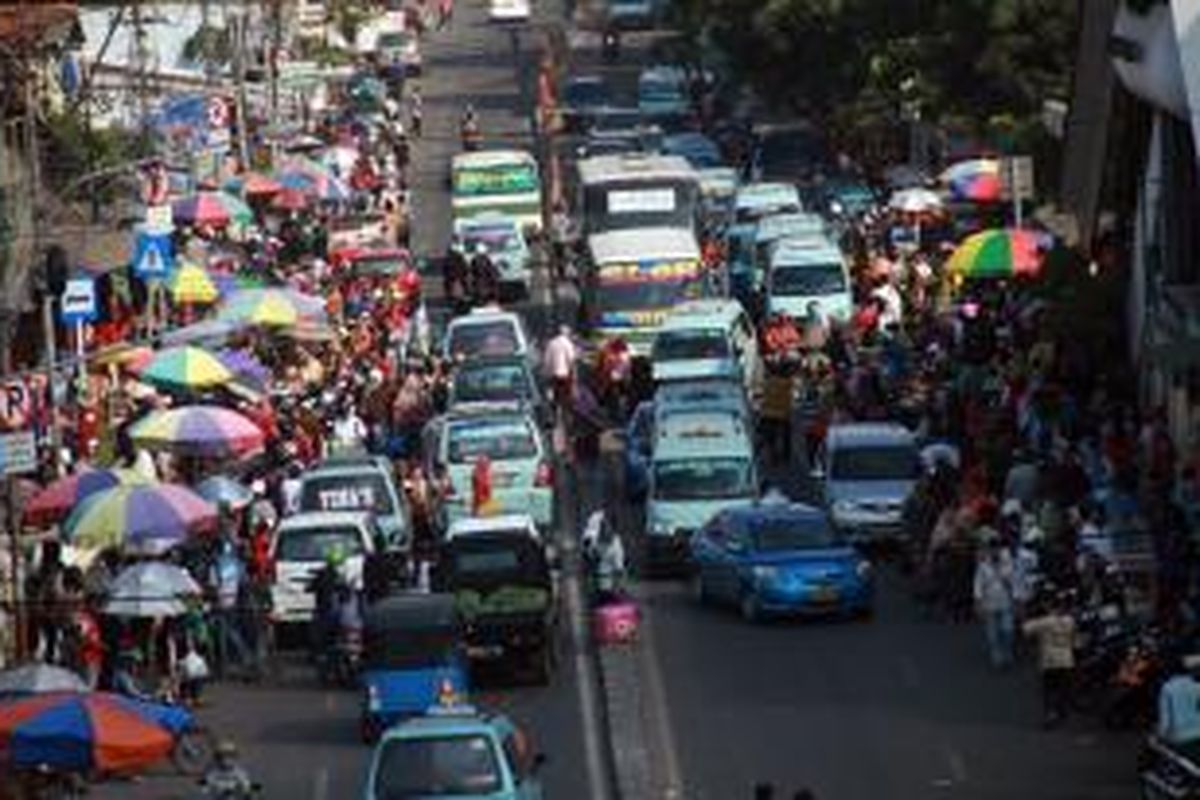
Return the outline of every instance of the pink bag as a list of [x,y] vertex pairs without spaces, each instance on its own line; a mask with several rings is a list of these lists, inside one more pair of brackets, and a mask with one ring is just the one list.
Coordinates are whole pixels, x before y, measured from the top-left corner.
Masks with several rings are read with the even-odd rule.
[[603,646],[627,643],[636,639],[640,620],[640,610],[634,601],[627,599],[620,599],[595,608],[593,619],[593,635],[597,644]]

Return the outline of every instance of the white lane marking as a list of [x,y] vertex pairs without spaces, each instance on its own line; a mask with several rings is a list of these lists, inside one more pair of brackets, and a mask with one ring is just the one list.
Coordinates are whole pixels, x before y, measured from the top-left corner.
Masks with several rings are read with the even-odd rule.
[[663,775],[666,781],[664,798],[683,798],[685,788],[674,735],[661,668],[658,657],[652,622],[643,605],[639,631],[642,640],[640,649],[643,661],[643,673],[646,677],[650,708],[645,709],[653,722],[663,766]]
[[[598,684],[593,661],[586,647],[588,634],[580,581],[577,574],[571,573],[566,578],[566,601],[571,624],[571,636],[575,654],[576,684],[583,725],[584,747],[589,789],[592,800],[610,800],[609,786],[606,777],[604,751],[596,691]],[[570,538],[565,538],[564,547],[573,547]]]
[[901,682],[906,688],[911,690],[916,689],[920,686],[921,681],[920,676],[920,672],[915,660],[910,655],[904,654],[899,657],[899,665]]
[[313,784],[313,800],[327,800],[329,792],[330,775],[328,767],[322,766],[315,772]]

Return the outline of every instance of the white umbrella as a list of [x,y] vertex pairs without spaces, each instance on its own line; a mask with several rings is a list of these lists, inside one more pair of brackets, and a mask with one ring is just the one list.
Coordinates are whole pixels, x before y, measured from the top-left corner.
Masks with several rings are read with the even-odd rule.
[[911,188],[898,191],[892,194],[888,204],[891,209],[906,213],[923,213],[941,209],[943,205],[941,197],[936,193],[928,189],[920,188]]
[[130,567],[121,572],[113,582],[104,612],[113,616],[140,617],[170,617],[182,615],[187,609],[184,598],[198,596],[202,589],[191,576],[180,567],[159,562],[145,562]]
[[80,676],[65,668],[47,664],[29,664],[0,672],[0,695],[20,695],[56,692],[85,692],[89,689]]

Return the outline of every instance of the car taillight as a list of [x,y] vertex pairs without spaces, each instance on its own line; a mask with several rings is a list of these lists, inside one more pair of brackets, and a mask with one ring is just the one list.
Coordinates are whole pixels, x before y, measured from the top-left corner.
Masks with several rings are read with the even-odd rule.
[[534,484],[539,487],[552,487],[554,480],[553,466],[547,461],[542,461],[539,464],[536,474]]

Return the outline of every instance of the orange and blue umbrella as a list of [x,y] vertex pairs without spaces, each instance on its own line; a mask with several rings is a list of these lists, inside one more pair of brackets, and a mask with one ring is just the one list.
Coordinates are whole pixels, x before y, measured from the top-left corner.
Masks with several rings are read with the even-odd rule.
[[262,430],[253,422],[242,414],[227,408],[211,405],[189,405],[152,413],[130,427],[129,433],[134,442],[149,449],[168,450],[178,455],[204,457],[227,457],[243,455],[263,447],[264,437]]
[[217,227],[223,227],[230,224],[247,225],[253,222],[253,212],[241,199],[225,192],[209,191],[200,191],[190,196],[174,201],[172,209],[175,221],[197,225],[207,225]]
[[128,485],[147,482],[136,472],[128,470],[86,469],[54,481],[36,494],[24,509],[24,522],[36,526],[48,526],[61,521],[79,504],[95,493],[121,485]]
[[209,532],[216,528],[218,521],[217,509],[186,486],[171,484],[147,484],[115,487],[92,495],[73,511],[63,524],[63,537],[74,546],[86,548],[121,548],[130,553],[145,555],[160,555],[184,541],[190,534]]
[[1000,161],[992,158],[981,158],[959,162],[949,167],[941,174],[940,179],[947,187],[954,198],[979,203],[997,202],[1002,198],[1003,186]]
[[947,262],[947,269],[951,274],[967,278],[1004,278],[1036,276],[1041,269],[1040,235],[1033,231],[1018,229],[989,229],[971,235],[958,246]]
[[0,704],[0,761],[12,768],[23,769],[45,766],[55,770],[73,772],[95,771],[117,773],[140,770],[169,756],[178,737],[195,723],[191,714],[186,708],[141,701],[111,693],[93,692],[87,693],[65,692],[25,697]]

